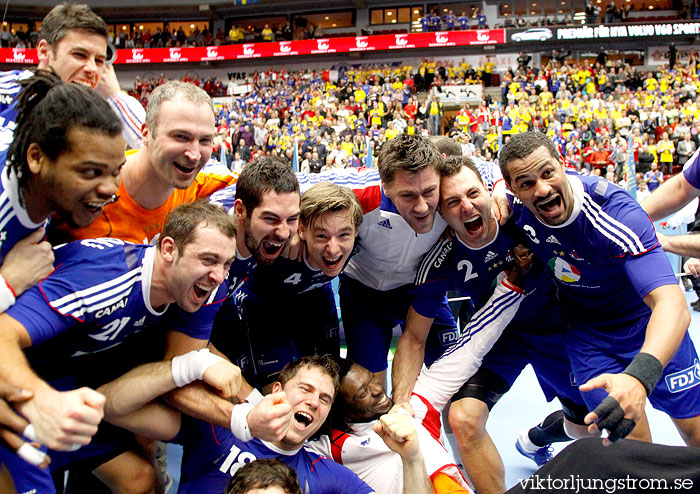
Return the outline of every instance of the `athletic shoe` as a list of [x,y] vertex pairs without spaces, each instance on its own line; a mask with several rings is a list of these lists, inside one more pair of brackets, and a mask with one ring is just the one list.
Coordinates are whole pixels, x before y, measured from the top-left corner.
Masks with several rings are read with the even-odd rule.
[[693,285],[690,279],[686,276],[685,275],[682,279],[682,283],[686,292],[688,292],[693,291]]
[[[530,452],[525,449],[521,442],[520,433],[515,444],[516,450],[524,456],[532,460],[536,463],[538,467],[541,467],[553,458],[553,447],[549,444],[538,449],[534,452]],[[523,431],[526,433],[528,431]]]

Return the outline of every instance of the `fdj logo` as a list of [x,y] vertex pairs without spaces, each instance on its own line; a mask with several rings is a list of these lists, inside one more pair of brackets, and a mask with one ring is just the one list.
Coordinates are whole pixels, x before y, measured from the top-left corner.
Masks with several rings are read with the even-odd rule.
[[688,368],[666,376],[665,379],[668,389],[673,393],[677,393],[696,386],[700,383],[700,363],[697,359],[694,365]]
[[440,343],[444,346],[448,346],[452,344],[458,340],[459,334],[457,328],[453,328],[455,329],[441,331],[439,334]]

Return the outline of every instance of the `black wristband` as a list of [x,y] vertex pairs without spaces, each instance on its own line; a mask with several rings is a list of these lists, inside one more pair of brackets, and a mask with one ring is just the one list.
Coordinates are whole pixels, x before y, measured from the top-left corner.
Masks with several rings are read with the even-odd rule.
[[651,354],[645,353],[638,353],[623,372],[639,380],[645,388],[649,396],[661,378],[663,371],[663,366],[659,360]]

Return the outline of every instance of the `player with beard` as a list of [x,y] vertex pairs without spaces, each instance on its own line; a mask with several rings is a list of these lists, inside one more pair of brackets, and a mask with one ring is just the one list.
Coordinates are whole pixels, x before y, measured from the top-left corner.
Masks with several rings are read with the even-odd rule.
[[[249,348],[242,360],[240,356],[242,346],[240,341],[229,337],[230,329],[225,325],[218,325],[212,336],[212,341],[217,348],[238,362],[248,382],[261,389],[269,387],[285,364],[303,355],[320,354],[339,355],[340,348],[337,310],[330,282],[340,273],[352,253],[358,229],[362,221],[362,209],[357,198],[350,189],[327,182],[314,185],[301,197],[299,233],[301,242],[298,256],[292,259],[280,256],[273,265],[258,265],[236,296],[248,340]],[[277,316],[281,313],[287,314],[282,320]]]
[[58,212],[75,224],[84,226],[93,221],[112,200],[119,184],[119,173],[124,161],[124,143],[118,118],[109,109],[108,105],[98,96],[82,87],[61,82],[54,73],[39,70],[32,78],[22,81],[24,88],[17,101],[18,118],[13,141],[3,162],[4,166],[0,183],[3,193],[1,198],[3,214],[0,254],[0,311],[4,311],[15,302],[15,298],[52,271],[54,259],[50,244],[43,240],[49,217]]
[[[273,263],[280,255],[298,229],[299,217],[299,184],[291,167],[283,159],[273,156],[266,156],[255,160],[243,169],[236,183],[217,192],[210,197],[209,201],[223,207],[235,218],[237,240],[236,257],[230,268],[226,283],[226,293],[220,294],[225,288],[220,288],[216,300],[221,295],[225,297],[223,303],[203,307],[199,314],[193,314],[189,322],[185,316],[179,320],[183,330],[201,320],[209,321],[210,317],[202,318],[202,314],[208,312],[215,316],[209,349],[227,357],[241,368],[249,366],[246,348],[248,337],[246,328],[241,324],[238,307],[234,295],[248,279],[258,264],[265,265]],[[194,384],[170,393],[167,397],[169,403],[185,413],[226,428],[230,423],[233,407],[231,403],[211,393],[204,387]],[[251,402],[256,402],[263,396],[244,380],[239,396]],[[258,437],[267,438],[264,423],[252,426]],[[199,348],[184,346],[185,351]]]
[[[35,430],[35,437],[26,432],[29,438],[58,451],[71,450],[89,443],[102,416],[103,397],[88,387],[98,385],[102,373],[90,372],[103,361],[103,351],[124,344],[130,335],[151,327],[173,302],[187,312],[196,312],[224,280],[235,253],[235,229],[232,219],[220,208],[204,201],[176,208],[168,217],[158,246],[132,244],[116,239],[97,239],[74,242],[55,248],[57,268],[46,278],[19,297],[16,304],[0,316],[1,363],[0,378],[33,392],[33,398],[16,407],[29,421]],[[53,483],[47,471],[33,468],[27,463],[14,458],[7,449],[0,448],[0,459],[8,465],[19,491],[53,492]],[[52,467],[92,454],[91,446],[76,453],[55,456]]]
[[[559,415],[553,418],[546,443],[571,440],[565,429],[574,437],[587,436],[583,420],[587,411],[579,392],[570,379],[571,370],[560,333],[563,327],[552,278],[542,265],[536,265],[524,280],[523,288],[527,291],[526,299],[501,338],[497,333],[487,344],[494,347],[484,356],[479,370],[465,382],[452,399],[449,415],[450,424],[455,433],[464,467],[478,491],[498,493],[505,490],[505,476],[503,463],[485,428],[490,411],[527,365],[532,364],[548,400],[558,397],[564,408],[564,418]],[[446,291],[452,290],[461,296],[469,296],[475,309],[483,309],[490,300],[494,287],[514,263],[516,246],[527,242],[512,225],[499,226],[491,210],[491,200],[476,167],[469,158],[448,158],[438,169],[440,173],[440,213],[450,226],[453,236],[438,243],[426,256],[419,269],[416,279],[416,297],[407,315],[406,329],[399,341],[393,367],[394,398],[399,402],[408,401],[421,365],[425,342],[432,320]]]

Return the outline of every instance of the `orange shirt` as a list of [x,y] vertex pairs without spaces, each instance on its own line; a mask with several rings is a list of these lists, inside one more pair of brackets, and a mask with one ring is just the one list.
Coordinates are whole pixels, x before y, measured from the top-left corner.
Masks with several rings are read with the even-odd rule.
[[436,472],[431,478],[435,494],[471,494],[471,491],[467,490],[447,474],[440,472]]
[[170,211],[179,205],[193,202],[197,199],[207,197],[213,193],[237,181],[237,174],[227,174],[215,169],[200,171],[192,185],[186,189],[176,189],[164,204],[156,209],[148,210],[135,203],[126,190],[122,182],[117,193],[118,201],[105,206],[102,214],[86,227],[72,229],[63,224],[58,225],[58,237],[62,240],[71,239],[76,240],[90,238],[111,237],[135,243],[154,243],[161,231],[167,215]]

